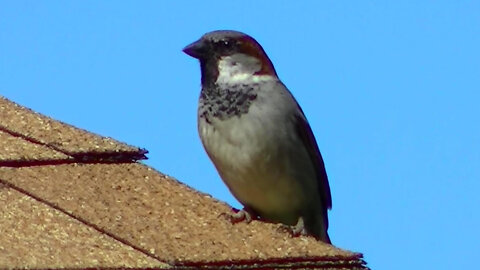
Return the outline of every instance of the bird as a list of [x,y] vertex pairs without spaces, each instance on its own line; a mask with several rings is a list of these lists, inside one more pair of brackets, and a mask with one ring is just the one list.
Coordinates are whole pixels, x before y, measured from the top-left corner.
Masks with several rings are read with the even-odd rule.
[[231,215],[232,221],[237,222],[244,221],[249,222],[254,219],[283,224],[294,236],[309,235],[320,241],[331,244],[328,232],[328,211],[332,206],[331,192],[323,159],[311,128],[303,111],[291,93],[279,78],[272,62],[260,44],[252,37],[242,32],[231,30],[216,30],[205,34],[183,49],[184,53],[199,60],[201,72],[201,88],[199,100],[197,125],[200,138],[206,152],[217,170],[220,177],[237,200],[243,205],[243,209]]

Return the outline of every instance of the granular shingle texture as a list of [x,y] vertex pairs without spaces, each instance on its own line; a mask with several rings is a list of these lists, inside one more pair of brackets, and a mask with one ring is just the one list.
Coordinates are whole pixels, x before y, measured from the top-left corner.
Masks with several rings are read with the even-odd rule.
[[259,269],[289,268],[304,269],[367,269],[361,254],[343,250],[308,237],[292,237],[278,225],[255,221],[249,223],[232,224],[224,215],[232,212],[231,207],[191,188],[135,160],[146,154],[144,150],[92,134],[35,113],[0,97],[0,207],[0,268],[118,268],[125,267],[169,269]]
[[34,144],[20,137],[13,136],[0,130],[0,161],[4,163],[11,162],[29,162],[53,160],[68,160],[72,158],[58,151],[52,149],[44,145],[38,144]]
[[63,153],[79,160],[88,161],[112,161],[125,159],[136,160],[145,158],[146,151],[141,149],[124,144],[112,139],[93,134],[34,112],[31,110],[14,103],[0,96],[0,131],[6,132],[16,137],[20,137],[30,142],[47,146],[52,149]]
[[0,269],[15,267],[22,268],[60,268],[65,266],[74,267],[150,267],[163,267],[168,265],[160,262],[88,226],[47,205],[40,203],[31,197],[11,188],[0,188],[0,229],[2,233],[0,237]]

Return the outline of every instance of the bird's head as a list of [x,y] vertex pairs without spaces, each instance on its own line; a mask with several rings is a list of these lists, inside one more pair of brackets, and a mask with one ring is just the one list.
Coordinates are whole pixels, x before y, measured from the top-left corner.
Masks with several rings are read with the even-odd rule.
[[276,72],[272,63],[259,43],[249,35],[235,31],[221,30],[207,33],[198,40],[189,45],[182,50],[192,57],[199,59],[201,65],[202,79],[202,84],[207,85],[217,83],[234,83],[259,80],[270,78],[277,78]]

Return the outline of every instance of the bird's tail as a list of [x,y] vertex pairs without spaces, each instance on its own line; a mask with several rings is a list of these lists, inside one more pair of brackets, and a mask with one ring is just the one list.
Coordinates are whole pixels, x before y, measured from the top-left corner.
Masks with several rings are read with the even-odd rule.
[[326,213],[318,213],[318,212],[314,215],[306,216],[305,219],[305,227],[306,231],[317,239],[326,243],[331,244],[331,242],[330,238],[328,234],[328,218]]

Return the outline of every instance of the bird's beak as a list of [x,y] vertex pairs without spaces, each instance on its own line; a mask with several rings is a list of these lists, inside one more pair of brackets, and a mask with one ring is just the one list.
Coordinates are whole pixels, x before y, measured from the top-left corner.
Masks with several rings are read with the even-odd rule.
[[183,52],[192,57],[199,59],[204,57],[207,51],[206,48],[205,42],[201,39],[199,40],[194,42],[187,46],[183,49]]

